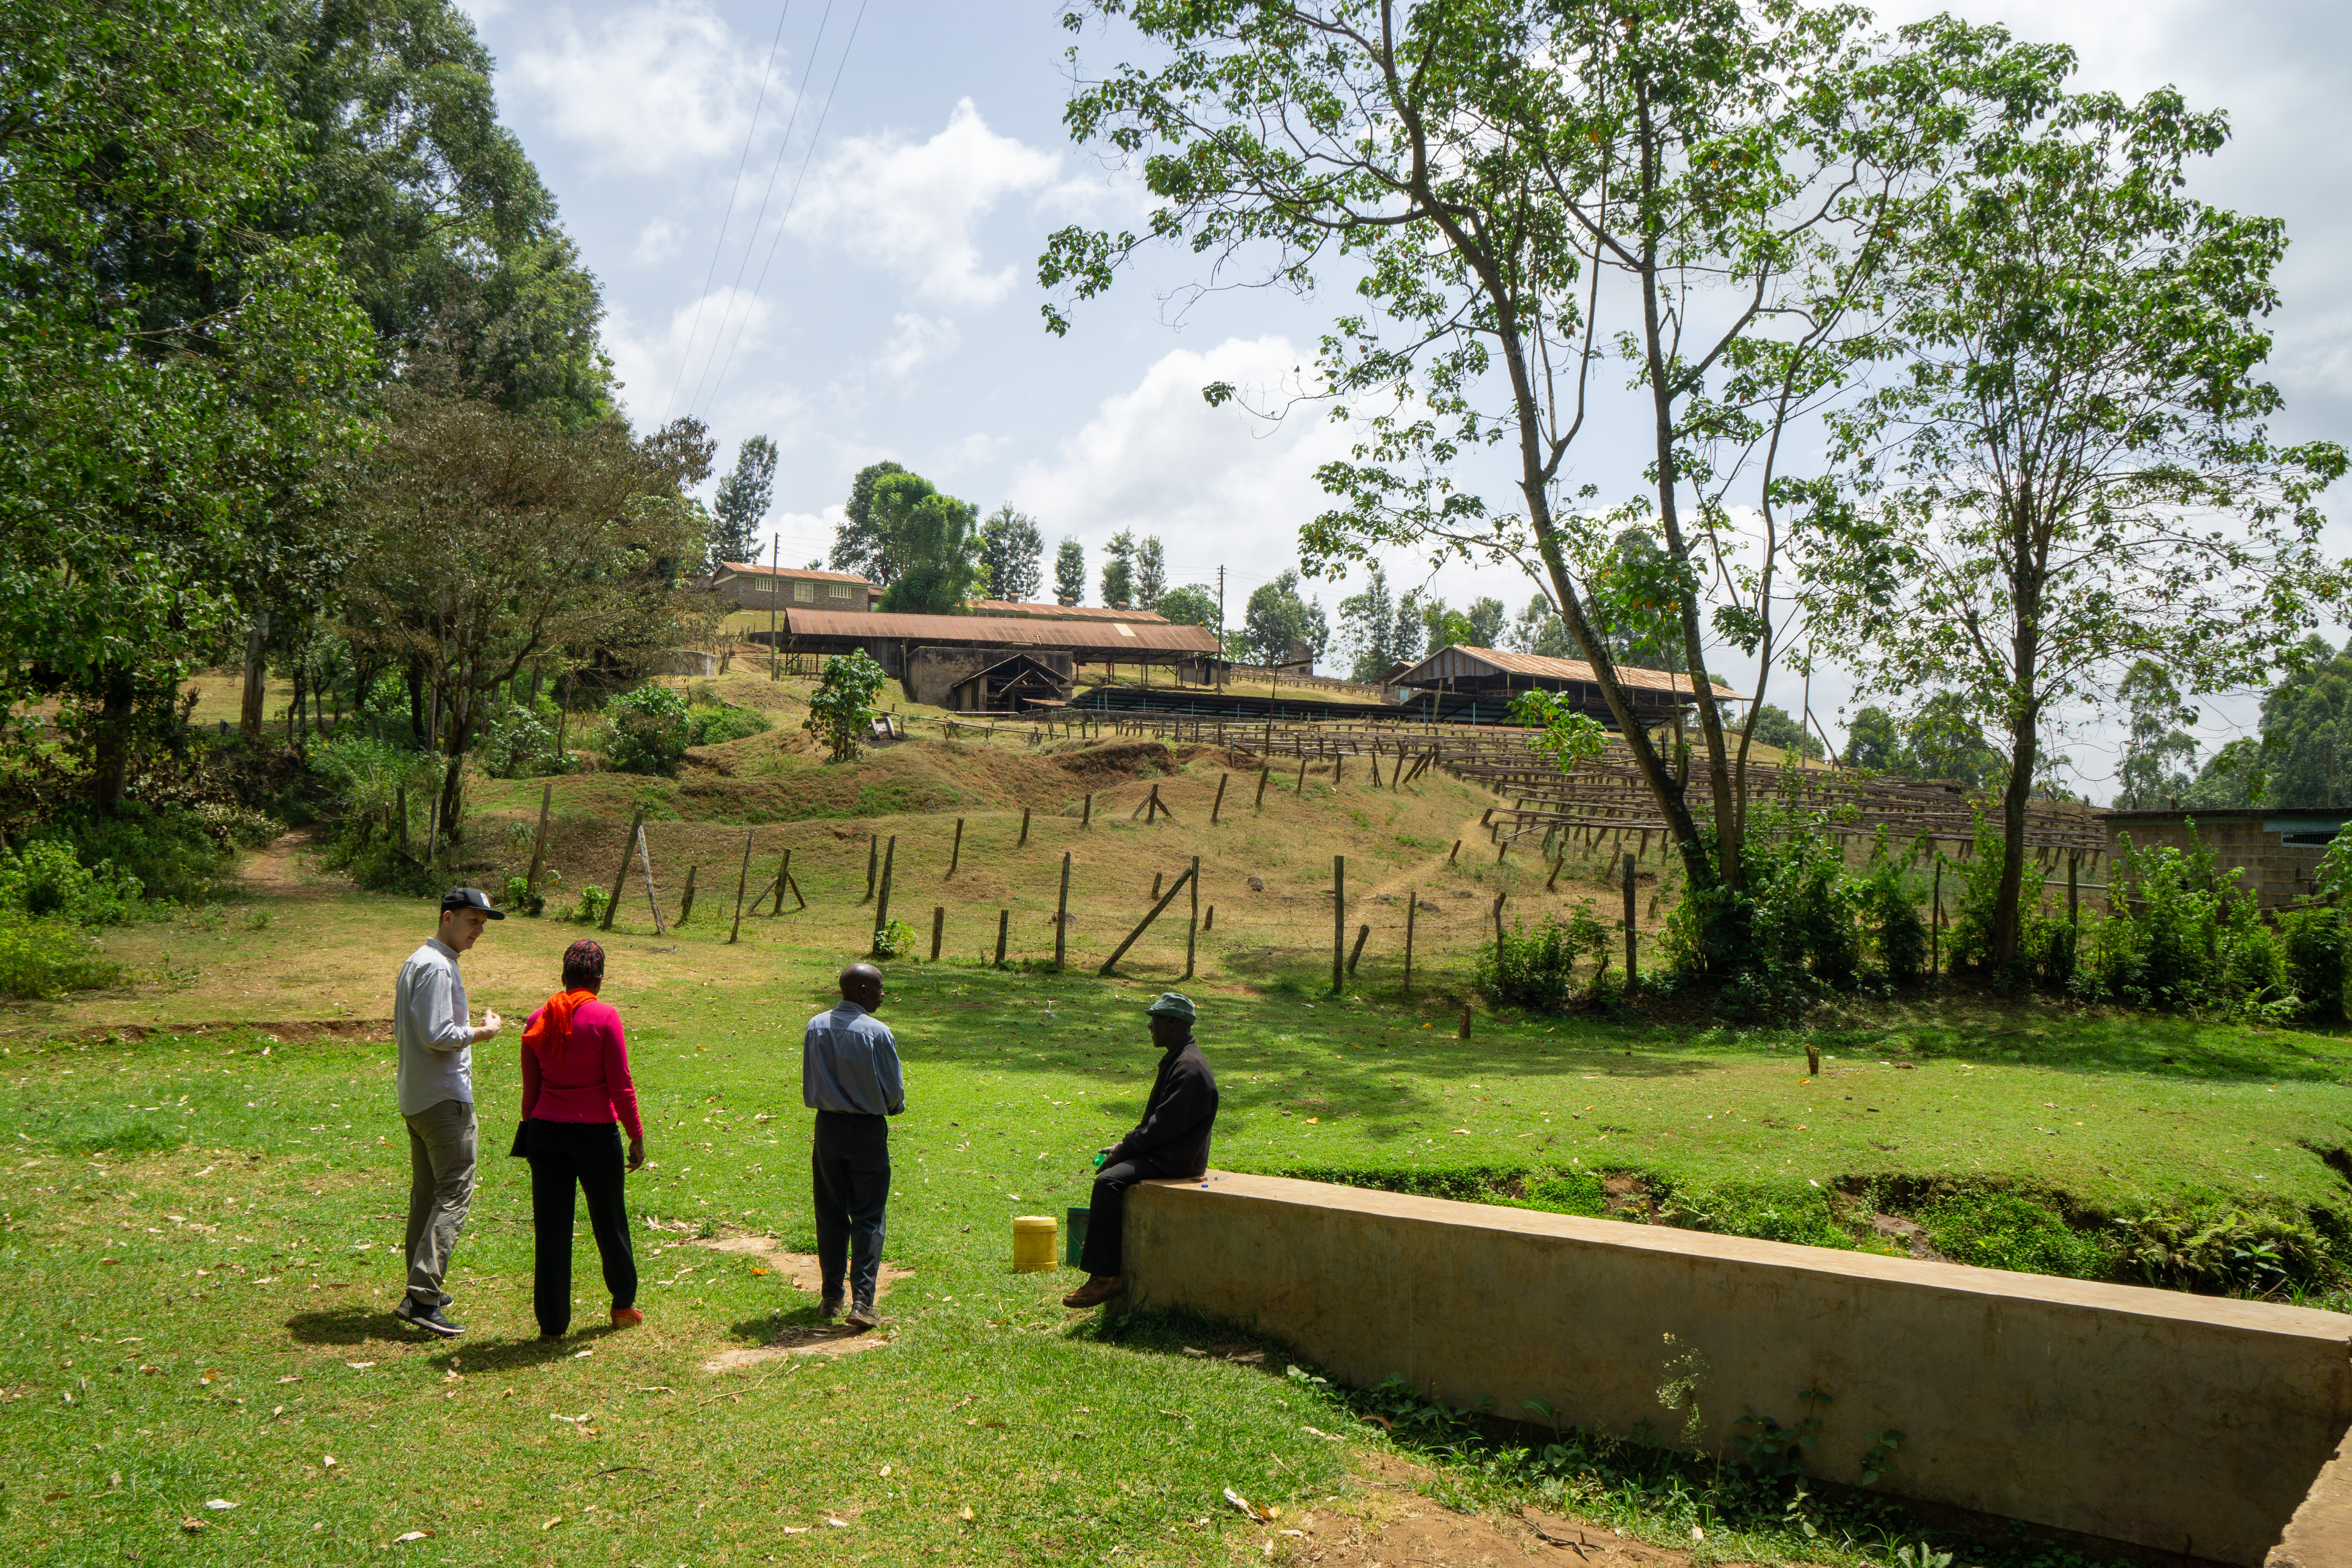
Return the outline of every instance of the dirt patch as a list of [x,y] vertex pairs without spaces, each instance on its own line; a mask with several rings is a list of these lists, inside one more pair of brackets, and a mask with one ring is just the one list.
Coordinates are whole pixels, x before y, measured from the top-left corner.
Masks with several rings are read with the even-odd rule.
[[1940,1256],[1929,1243],[1925,1228],[1916,1222],[1898,1215],[1878,1212],[1872,1215],[1871,1227],[1876,1235],[1904,1247],[1912,1258],[1925,1260],[1940,1260]]
[[[887,1331],[863,1331],[839,1323],[780,1325],[772,1338],[764,1345],[730,1348],[702,1363],[704,1372],[718,1373],[800,1355],[835,1356],[879,1348],[893,1342],[896,1333]],[[742,1235],[698,1243],[711,1251],[755,1258],[798,1290],[815,1297],[822,1286],[821,1266],[815,1256],[787,1251],[771,1237]],[[880,1269],[877,1291],[877,1305],[898,1281],[911,1277],[914,1271],[885,1262]]]
[[1630,1173],[1620,1173],[1603,1177],[1604,1203],[1609,1213],[1629,1212],[1645,1217],[1653,1212],[1652,1195],[1640,1176]]
[[392,1019],[343,1019],[340,1020],[244,1021],[200,1022],[157,1026],[125,1024],[74,1030],[67,1037],[89,1041],[113,1040],[138,1043],[156,1035],[184,1036],[218,1032],[249,1031],[261,1037],[265,1044],[327,1039],[387,1041],[394,1037]]
[[278,899],[316,899],[334,896],[353,889],[350,879],[304,864],[303,857],[315,855],[326,847],[330,834],[325,825],[320,824],[283,834],[240,865],[235,887],[243,895]]
[[1465,1568],[1537,1561],[1610,1564],[1612,1568],[1683,1568],[1692,1561],[1687,1552],[1649,1546],[1601,1526],[1533,1511],[1519,1516],[1457,1514],[1419,1493],[1428,1471],[1392,1455],[1371,1454],[1334,1505],[1276,1518],[1267,1527],[1276,1562],[1298,1564],[1329,1563],[1398,1568]]

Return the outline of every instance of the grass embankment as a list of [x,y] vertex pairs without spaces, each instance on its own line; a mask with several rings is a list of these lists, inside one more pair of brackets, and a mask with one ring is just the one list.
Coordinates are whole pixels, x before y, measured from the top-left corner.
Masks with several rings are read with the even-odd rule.
[[[392,1324],[405,1170],[383,1041],[230,1031],[8,1044],[20,1155],[4,1223],[16,1331],[5,1343],[6,1555],[20,1560],[343,1561],[423,1530],[404,1549],[436,1563],[966,1559],[1225,1562],[1268,1538],[1218,1502],[1225,1485],[1257,1500],[1328,1496],[1352,1449],[1303,1430],[1342,1422],[1325,1392],[1181,1354],[1166,1327],[1118,1344],[1054,1303],[1071,1278],[1007,1273],[1009,1217],[1083,1201],[1088,1154],[1132,1121],[1149,1077],[1139,1005],[1175,975],[1165,942],[1120,980],[992,971],[966,963],[893,966],[889,1010],[909,1061],[911,1111],[896,1128],[891,1260],[914,1271],[886,1300],[893,1342],[867,1353],[703,1371],[716,1353],[760,1345],[813,1314],[773,1259],[708,1250],[698,1237],[766,1233],[806,1249],[806,1119],[796,1096],[797,1026],[860,941],[836,901],[820,921],[774,922],[732,948],[712,926],[616,935],[608,993],[630,1021],[656,1164],[631,1183],[651,1321],[644,1331],[539,1345],[529,1310],[527,1182],[499,1152],[517,1088],[511,1040],[481,1053],[486,1176],[455,1284],[466,1341],[418,1346]],[[1368,984],[1337,1001],[1204,976],[1193,984],[1224,1094],[1216,1159],[1225,1166],[1454,1181],[1465,1172],[1635,1172],[1662,1190],[1812,1192],[1857,1174],[2033,1184],[2118,1206],[2147,1199],[2336,1204],[2343,1185],[2314,1152],[2342,1140],[2344,1047],[2317,1037],[2014,1010],[1885,1024],[1832,1038],[1823,1076],[1805,1083],[1795,1037],[1486,1017],[1456,1042],[1451,999],[1406,1000]],[[335,1017],[319,992],[275,981],[308,964],[345,972],[344,1006],[381,1017],[394,966],[424,927],[418,904],[349,897],[282,898],[177,928],[191,978],[150,1008],[191,1016]],[[519,1015],[542,995],[572,926],[520,920],[496,927],[467,965],[475,998]],[[1714,1552],[1853,1553],[1718,1526]],[[583,1324],[603,1302],[584,1237],[576,1286]],[[1621,1516],[1664,1532],[1670,1507]]]

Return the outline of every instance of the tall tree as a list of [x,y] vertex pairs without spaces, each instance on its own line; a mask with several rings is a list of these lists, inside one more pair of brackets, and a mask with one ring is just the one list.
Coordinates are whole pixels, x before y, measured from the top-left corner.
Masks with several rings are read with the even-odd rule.
[[1086,564],[1083,548],[1076,538],[1066,536],[1057,548],[1055,565],[1055,586],[1057,601],[1066,605],[1075,605],[1084,604],[1087,583]]
[[1832,619],[1858,649],[1865,690],[1949,686],[1967,709],[1995,718],[2003,749],[2003,858],[1988,959],[2000,971],[2018,962],[2024,881],[2026,803],[2042,770],[2042,731],[2063,706],[2101,693],[2131,661],[2158,660],[2192,693],[2244,685],[2288,654],[2342,583],[2320,555],[2317,493],[2347,466],[2335,445],[2275,446],[2263,425],[2281,398],[2258,374],[2270,343],[2258,323],[2277,303],[2270,276],[2285,248],[2282,225],[2205,205],[2182,189],[2189,163],[2224,144],[2223,118],[2193,111],[2168,89],[2132,104],[2111,94],[2084,94],[1974,127],[1963,178],[1915,209],[1907,267],[1895,281],[1895,321],[1909,367],[1837,425],[1857,503],[1816,563]]
[[118,809],[142,750],[176,726],[172,697],[189,665],[218,649],[261,586],[290,562],[315,574],[331,546],[321,525],[335,464],[359,445],[371,355],[366,327],[326,241],[275,234],[268,218],[299,168],[283,112],[228,15],[188,0],[0,5],[0,700],[60,697],[69,729],[88,745],[97,804]]
[[[900,565],[879,607],[888,613],[950,615],[968,613],[968,603],[980,572],[977,506],[943,494],[929,491],[908,506],[892,530]],[[910,475],[885,480],[877,501],[896,508],[893,486],[906,486],[897,493],[911,495]]]
[[[1307,291],[1328,257],[1362,303],[1327,332],[1311,392],[1332,398],[1362,434],[1350,457],[1319,471],[1336,504],[1301,534],[1311,567],[1393,546],[1517,559],[1542,574],[1696,886],[1742,881],[1737,768],[1713,689],[1696,693],[1714,831],[1702,832],[1679,775],[1647,733],[1580,577],[1607,545],[1603,520],[1562,500],[1562,468],[1583,426],[1596,344],[1622,343],[1643,401],[1651,486],[1610,510],[1617,524],[1649,518],[1671,566],[1672,620],[1691,669],[1713,634],[1766,654],[1776,634],[1770,570],[1734,565],[1725,486],[1743,472],[1767,509],[1780,502],[1779,437],[1853,351],[1841,342],[1885,254],[1886,212],[1948,128],[1945,95],[2011,67],[1985,62],[1986,35],[1940,22],[1895,55],[1874,55],[1855,9],[1654,0],[1629,8],[1512,0],[1475,6],[1383,0],[1234,0],[1189,6],[1101,0],[1083,10],[1133,21],[1160,58],[1082,83],[1065,114],[1074,137],[1142,156],[1145,184],[1160,204],[1141,234],[1062,230],[1041,258],[1041,280],[1090,297],[1145,243],[1179,239],[1220,259],[1267,256],[1263,281]],[[1475,456],[1496,445],[1515,455],[1516,498],[1495,506],[1475,489]],[[1066,331],[1067,312],[1048,302],[1048,330]],[[1600,331],[1604,299],[1622,330]],[[1720,601],[1711,627],[1701,592]]]
[[1295,652],[1303,651],[1309,664],[1322,657],[1331,637],[1321,605],[1301,595],[1299,574],[1292,569],[1254,591],[1245,607],[1242,634],[1246,646],[1259,663],[1271,666],[1290,662]]
[[1161,595],[1157,607],[1158,613],[1171,624],[1197,626],[1213,629],[1218,626],[1219,608],[1214,593],[1204,584],[1192,584],[1171,589]]
[[876,516],[875,500],[877,487],[888,477],[909,473],[902,465],[886,459],[867,466],[856,473],[828,562],[834,570],[858,574],[886,588],[897,574],[898,562],[890,555],[887,520]]
[[550,418],[512,416],[479,400],[434,397],[401,389],[394,395],[384,440],[361,473],[352,497],[362,538],[342,587],[349,635],[418,667],[440,695],[446,722],[436,740],[446,759],[439,819],[457,832],[460,761],[475,742],[493,693],[550,651],[622,658],[677,645],[685,577],[705,556],[704,515],[681,492],[709,477],[710,447],[697,426],[669,426],[639,441],[615,420],[567,427]]
[[1376,560],[1367,569],[1365,587],[1358,594],[1339,600],[1338,639],[1349,657],[1349,679],[1362,682],[1373,681],[1398,661],[1410,656],[1400,648],[1401,635],[1410,623],[1401,614],[1397,596],[1391,589],[1384,568]]
[[1043,539],[1034,521],[1004,503],[981,526],[979,549],[988,598],[1025,603],[1035,599],[1042,588]]
[[1131,531],[1123,530],[1111,539],[1106,548],[1107,560],[1102,571],[1101,588],[1104,604],[1115,607],[1126,607],[1134,601],[1134,567],[1137,547]]
[[1878,705],[1865,705],[1857,711],[1848,730],[1847,744],[1842,759],[1847,767],[1884,773],[1906,772],[1912,763],[1892,714]]
[[1158,536],[1149,536],[1139,542],[1134,559],[1134,581],[1135,603],[1142,609],[1156,611],[1167,586],[1167,573],[1164,549]]
[[735,466],[721,480],[714,498],[709,567],[714,571],[726,564],[758,562],[761,551],[756,531],[769,511],[779,454],[773,442],[763,435],[755,435],[742,442]]
[[2119,811],[2155,811],[2178,803],[2192,782],[2189,771],[2197,760],[2197,738],[2180,726],[2197,722],[2197,710],[2180,700],[2180,689],[2164,667],[2150,658],[2136,659],[2116,687],[2116,701],[2123,708],[2126,726],[2123,762],[2116,768],[2116,809]]
[[1510,646],[1517,651],[1550,658],[1573,658],[1574,646],[1564,623],[1548,595],[1539,592],[1532,597],[1510,627]]

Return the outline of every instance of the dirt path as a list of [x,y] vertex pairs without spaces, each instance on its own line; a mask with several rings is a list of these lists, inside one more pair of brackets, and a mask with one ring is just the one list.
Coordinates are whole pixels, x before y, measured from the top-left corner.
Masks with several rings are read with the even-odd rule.
[[305,864],[305,857],[314,857],[325,847],[329,836],[325,825],[317,825],[283,834],[266,847],[256,852],[238,868],[236,890],[248,896],[279,899],[317,899],[333,897],[352,889],[348,878],[319,869],[314,858]]
[[1467,1514],[1448,1510],[1421,1492],[1429,1472],[1397,1455],[1374,1452],[1364,1455],[1357,1471],[1332,1503],[1293,1515],[1286,1510],[1265,1523],[1270,1557],[1281,1563],[1355,1568],[1496,1568],[1535,1561],[1622,1568],[1690,1568],[1690,1553],[1651,1546],[1584,1521],[1530,1512],[1522,1516]]

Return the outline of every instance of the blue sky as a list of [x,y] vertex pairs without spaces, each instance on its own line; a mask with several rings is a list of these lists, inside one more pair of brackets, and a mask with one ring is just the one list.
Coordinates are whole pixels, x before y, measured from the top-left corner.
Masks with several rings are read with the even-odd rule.
[[[1170,252],[1081,311],[1067,339],[1043,331],[1034,264],[1045,234],[1066,222],[1133,223],[1146,209],[1133,178],[1069,143],[1059,119],[1067,90],[1059,5],[826,0],[621,0],[548,7],[467,0],[499,68],[499,106],[556,195],[607,300],[606,342],[640,426],[689,410],[709,421],[728,463],[743,437],[765,432],[783,448],[770,527],[790,564],[822,556],[856,469],[889,457],[987,510],[1007,500],[1037,517],[1049,542],[1075,534],[1097,567],[1100,544],[1122,527],[1163,539],[1175,582],[1226,580],[1229,621],[1251,590],[1295,563],[1297,527],[1322,506],[1312,469],[1346,447],[1342,433],[1311,416],[1271,426],[1200,398],[1210,380],[1274,390],[1311,352],[1337,301],[1247,290],[1214,293],[1180,309],[1168,296],[1193,276],[1189,257]],[[2137,94],[2166,82],[2232,114],[2236,139],[2199,179],[2208,199],[2285,217],[2294,238],[2272,372],[2289,400],[2283,432],[2299,437],[2352,436],[2352,98],[2344,89],[2352,12],[2305,0],[2007,0],[1958,9],[2082,51],[2082,83]],[[1633,410],[1612,405],[1581,447],[1580,475],[1613,497],[1638,486],[1643,450]],[[1429,566],[1401,555],[1388,563],[1400,585],[1423,583],[1455,604],[1488,593],[1517,609],[1535,589],[1513,569]],[[2097,715],[2082,715],[2064,744],[2085,792],[2105,799],[2115,745]],[[1839,741],[1848,680],[1827,657],[1811,689],[1813,710]],[[2208,745],[2239,732],[2253,717],[2245,697],[2207,704]],[[1091,33],[1078,39],[1091,66],[1109,65],[1124,40]],[[1793,709],[1798,687],[1784,676],[1769,696]],[[1883,7],[1890,26],[1935,7]],[[1356,584],[1316,588],[1328,609]]]

